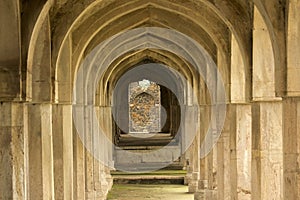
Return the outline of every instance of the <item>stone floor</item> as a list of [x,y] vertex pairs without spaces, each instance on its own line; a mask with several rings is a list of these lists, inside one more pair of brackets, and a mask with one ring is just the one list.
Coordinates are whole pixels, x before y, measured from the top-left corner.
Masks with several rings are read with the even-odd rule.
[[113,172],[112,175],[114,179],[114,185],[108,196],[108,200],[171,200],[193,200],[193,194],[188,194],[188,187],[183,185],[183,179],[187,171],[181,170],[160,170],[155,172],[143,173],[139,173]]
[[188,189],[187,186],[181,185],[170,185],[162,184],[164,185],[159,185],[133,184],[115,184],[109,194],[107,200],[162,200],[193,200],[194,195],[193,194],[189,194],[187,193]]

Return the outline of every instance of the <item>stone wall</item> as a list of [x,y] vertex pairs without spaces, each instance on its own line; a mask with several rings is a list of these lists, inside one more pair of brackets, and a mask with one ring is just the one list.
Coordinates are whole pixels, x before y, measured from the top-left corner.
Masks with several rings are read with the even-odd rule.
[[137,82],[130,84],[129,89],[129,128],[130,132],[160,132],[160,86],[155,83],[145,80],[143,81]]

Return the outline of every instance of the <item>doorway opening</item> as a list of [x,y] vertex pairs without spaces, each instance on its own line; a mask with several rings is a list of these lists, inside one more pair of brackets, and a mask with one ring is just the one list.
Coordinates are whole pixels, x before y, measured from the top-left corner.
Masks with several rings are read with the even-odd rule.
[[154,82],[144,79],[142,81],[134,82],[129,84],[128,92],[129,92],[128,98],[129,108],[129,134],[138,133],[157,133],[161,131],[161,105],[160,86]]

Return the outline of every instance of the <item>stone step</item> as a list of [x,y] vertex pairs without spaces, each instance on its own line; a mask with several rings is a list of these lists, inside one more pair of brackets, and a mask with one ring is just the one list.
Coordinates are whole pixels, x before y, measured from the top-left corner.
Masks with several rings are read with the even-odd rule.
[[125,150],[115,149],[114,156],[115,164],[115,168],[120,170],[127,171],[151,171],[161,169],[167,166],[174,169],[182,169],[184,165],[178,161],[173,161],[178,159],[181,154],[181,150],[179,146],[169,146],[162,149],[156,150],[155,148],[145,147],[140,146],[135,149],[131,149],[129,148]]
[[116,169],[121,169],[124,171],[133,172],[133,171],[137,172],[141,172],[156,171],[160,165],[161,166],[163,167],[159,167],[163,170],[182,170],[184,167],[182,163],[178,162],[173,162],[172,164],[168,163],[157,163],[153,162],[151,163],[139,163],[141,164],[135,163],[135,164],[117,163],[115,165]]
[[186,171],[182,170],[160,170],[162,171],[158,171],[149,173],[132,173],[118,172],[112,173],[114,182],[114,184],[178,184],[183,185],[184,183],[184,176],[185,178]]
[[120,164],[116,163],[115,166],[116,169],[120,169],[124,171],[131,172],[151,172],[159,169],[170,170],[181,170],[183,169],[183,165],[182,164],[178,162],[170,164],[168,163],[157,163],[153,162],[151,163],[144,163],[136,164],[138,163],[132,164],[126,164],[122,163]]
[[170,177],[166,176],[164,177],[118,177],[114,178],[114,184],[178,184],[183,185],[184,183],[184,177],[179,176],[177,177]]
[[128,147],[145,146],[157,146],[162,147],[168,145],[168,144],[171,145],[171,144],[176,145],[177,143],[175,139],[168,133],[157,133],[155,134],[124,134],[119,137],[119,142],[118,140],[117,146],[124,148]]

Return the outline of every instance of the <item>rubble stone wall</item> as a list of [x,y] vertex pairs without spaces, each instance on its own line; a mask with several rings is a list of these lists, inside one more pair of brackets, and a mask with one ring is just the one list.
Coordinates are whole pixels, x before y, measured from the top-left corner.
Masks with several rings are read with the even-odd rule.
[[129,89],[129,118],[130,116],[129,124],[129,128],[130,132],[160,132],[160,105],[161,107],[160,98],[160,86],[155,83],[149,81],[150,85],[147,86],[139,85],[139,81],[134,83],[130,84]]

